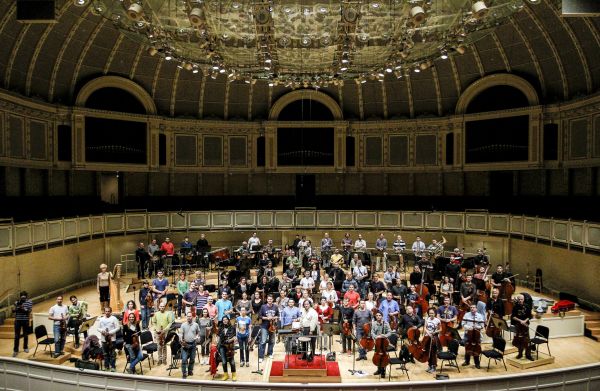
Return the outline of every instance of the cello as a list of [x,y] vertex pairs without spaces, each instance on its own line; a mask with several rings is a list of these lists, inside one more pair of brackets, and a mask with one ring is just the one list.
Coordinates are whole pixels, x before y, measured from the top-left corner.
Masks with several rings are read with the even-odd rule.
[[432,344],[433,342],[433,338],[426,334],[418,345],[416,350],[415,348],[415,353],[411,352],[416,360],[423,363],[427,362],[429,358]]
[[363,334],[361,339],[359,342],[360,346],[367,351],[369,351],[373,349],[375,345],[375,342],[371,335],[371,324],[366,322],[363,326]]
[[389,363],[389,354],[387,353],[387,349],[389,345],[389,340],[384,337],[380,337],[375,340],[374,344],[375,349],[375,353],[372,359],[373,364],[379,368],[385,368]]
[[512,313],[513,305],[512,296],[515,290],[513,285],[507,276],[502,282],[501,291],[501,297],[504,303],[504,311],[506,315]]
[[[447,346],[450,341],[454,339],[452,330],[455,332],[455,326],[454,322],[449,322],[441,321],[440,326],[440,334],[439,338],[441,346]],[[445,319],[447,319],[449,312],[447,308],[444,312]]]
[[420,347],[419,341],[420,333],[419,329],[415,326],[411,327],[407,330],[408,349],[409,351],[413,356],[414,357],[419,353]]
[[481,336],[480,331],[476,329],[472,329],[465,332],[466,336],[465,349],[466,354],[476,357],[481,355]]
[[427,286],[425,286],[424,281],[424,277],[425,269],[423,268],[421,272],[421,280],[420,284],[415,285],[415,289],[419,291],[419,297],[415,303],[415,305],[419,305],[421,309],[421,313],[425,316],[429,308],[429,304],[426,298],[429,294],[429,290]]

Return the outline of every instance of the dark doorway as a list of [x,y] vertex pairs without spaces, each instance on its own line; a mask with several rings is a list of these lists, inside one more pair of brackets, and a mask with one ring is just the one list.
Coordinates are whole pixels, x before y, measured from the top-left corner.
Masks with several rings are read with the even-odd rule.
[[278,128],[277,141],[277,162],[278,166],[332,166],[334,163],[334,128]]
[[314,206],[316,203],[316,184],[315,175],[298,174],[300,175],[296,175],[296,206]]

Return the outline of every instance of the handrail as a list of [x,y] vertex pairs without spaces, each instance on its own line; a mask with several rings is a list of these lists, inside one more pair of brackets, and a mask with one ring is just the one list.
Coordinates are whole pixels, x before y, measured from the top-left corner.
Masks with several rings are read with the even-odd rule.
[[[487,389],[495,385],[504,390],[522,390],[524,385],[529,390],[547,389],[550,380],[554,388],[567,385],[571,388],[580,383],[582,388],[600,378],[600,363],[595,363],[564,368],[522,373],[438,381],[413,381],[391,382],[323,384],[319,383],[300,383],[296,384],[284,383],[248,382],[239,381],[235,383],[235,388],[242,388],[246,390],[288,390],[292,388],[344,390],[353,389],[394,390],[401,389],[422,390],[435,388],[439,390],[456,389],[460,386],[480,386],[485,385]],[[6,382],[13,384],[17,377],[24,377],[23,384],[30,384],[28,377],[35,376],[36,380],[56,384],[78,385],[88,389],[121,389],[136,390],[138,386],[147,387],[147,383],[153,383],[155,389],[169,390],[175,387],[180,391],[201,389],[205,386],[211,389],[231,390],[231,383],[206,380],[181,379],[151,376],[139,376],[115,373],[104,373],[79,369],[8,357],[0,357],[0,373]]]
[[584,253],[588,250],[600,251],[600,224],[586,221],[560,220],[522,215],[499,214],[476,211],[458,212],[394,211],[280,210],[254,211],[175,211],[155,212],[127,210],[123,213],[115,213],[19,223],[0,223],[0,255],[8,255],[23,251],[34,251],[54,245],[109,235],[141,233],[185,231],[189,232],[231,230],[259,230],[286,229],[302,231],[315,230],[384,230],[421,232],[426,231],[455,232],[506,236],[532,240],[546,244],[582,248]]

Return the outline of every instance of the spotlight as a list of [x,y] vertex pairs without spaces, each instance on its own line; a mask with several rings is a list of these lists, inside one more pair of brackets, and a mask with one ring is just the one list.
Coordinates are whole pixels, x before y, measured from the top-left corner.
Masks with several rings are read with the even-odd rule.
[[415,25],[419,25],[426,19],[426,15],[423,8],[419,6],[414,6],[410,11],[410,16],[412,20]]
[[169,61],[172,60],[173,57],[172,56],[170,53],[166,53],[165,56],[165,60]]
[[478,1],[474,3],[472,7],[473,17],[477,19],[483,18],[488,12],[488,9],[484,1]]
[[128,7],[127,12],[127,14],[128,18],[134,21],[137,21],[142,19],[143,15],[143,9],[141,5],[137,3],[133,3]]
[[151,56],[153,56],[157,54],[159,50],[154,47],[150,47],[147,49],[147,53]]
[[533,5],[537,5],[541,4],[542,1],[540,0],[526,0],[529,4]]
[[444,60],[448,59],[448,54],[446,50],[442,50],[441,53],[440,58]]
[[192,26],[198,27],[198,26],[202,25],[203,17],[203,11],[199,8],[193,8],[190,12],[188,16],[188,18]]
[[199,71],[198,66],[196,65],[194,65],[192,71],[192,73],[197,74]]
[[421,71],[422,70],[418,67],[417,66],[414,70],[415,73],[420,73]]
[[392,71],[393,71],[391,67],[389,67],[384,70],[388,73],[392,73]]
[[73,2],[75,6],[82,7],[86,5],[87,5],[87,0],[74,0]]

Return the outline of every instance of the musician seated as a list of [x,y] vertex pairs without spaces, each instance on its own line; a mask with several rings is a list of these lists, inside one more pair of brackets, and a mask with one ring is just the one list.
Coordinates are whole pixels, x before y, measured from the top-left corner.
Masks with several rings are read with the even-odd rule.
[[131,374],[135,374],[135,367],[137,363],[143,360],[143,353],[139,343],[139,333],[141,333],[141,329],[134,313],[130,312],[127,317],[126,323],[123,328],[123,337],[124,343],[129,355],[129,368],[126,368],[127,372]]
[[[476,369],[480,369],[480,355],[481,349],[480,344],[481,338],[480,334],[485,322],[484,318],[477,310],[477,306],[473,303],[470,307],[470,312],[464,315],[462,322],[462,326],[464,330],[464,336],[463,338],[465,346],[465,360],[462,364],[462,366],[469,366],[471,354],[473,356]],[[471,332],[475,331],[477,334]]]

